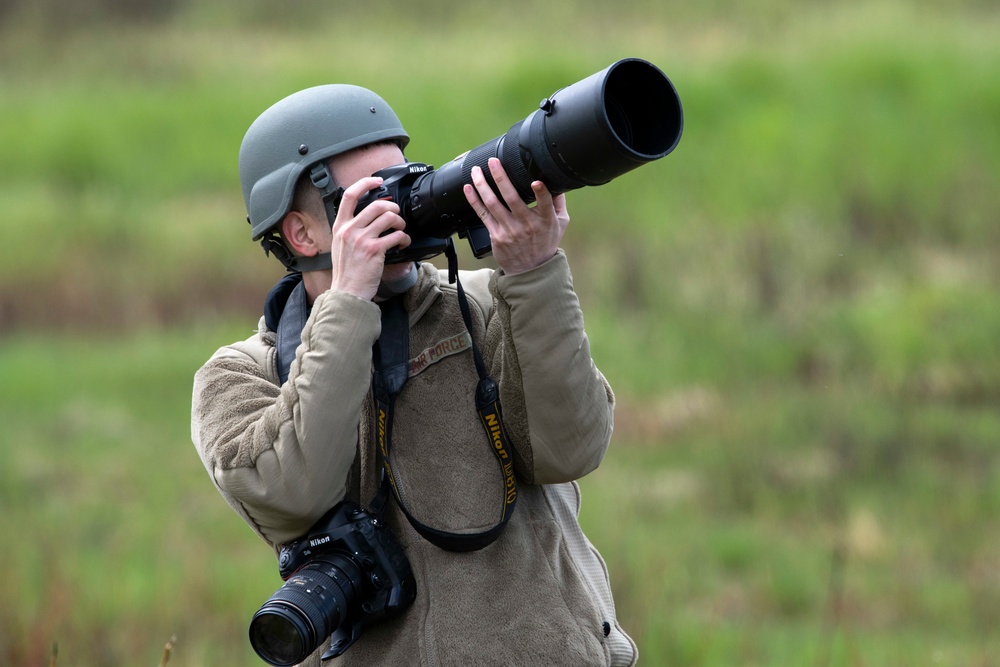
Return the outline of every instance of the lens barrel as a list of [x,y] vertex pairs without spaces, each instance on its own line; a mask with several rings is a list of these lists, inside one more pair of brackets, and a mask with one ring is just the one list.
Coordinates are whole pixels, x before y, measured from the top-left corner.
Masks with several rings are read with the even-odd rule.
[[540,108],[514,125],[507,132],[467,152],[434,171],[419,176],[399,205],[410,235],[443,238],[481,223],[464,198],[463,186],[472,182],[471,169],[480,166],[491,186],[498,192],[487,167],[488,159],[498,157],[523,202],[535,201],[530,185],[535,180],[543,181],[553,194],[604,184],[631,170],[667,155],[678,145],[683,128],[683,114],[680,99],[672,83],[654,64],[634,58],[616,61],[607,68],[554,93],[540,103]]
[[361,572],[351,559],[333,554],[309,562],[294,574],[254,615],[249,626],[250,642],[257,654],[266,662],[277,667],[287,667],[304,661],[328,637],[348,615],[348,610],[360,590]]

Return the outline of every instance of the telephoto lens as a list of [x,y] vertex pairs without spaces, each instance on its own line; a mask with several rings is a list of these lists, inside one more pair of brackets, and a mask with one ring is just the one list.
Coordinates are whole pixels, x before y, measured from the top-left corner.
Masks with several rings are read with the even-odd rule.
[[301,568],[268,600],[252,618],[249,628],[250,641],[257,654],[266,662],[277,667],[287,667],[303,662],[341,623],[348,615],[348,609],[360,592],[362,572],[352,559],[334,554],[327,554],[322,558],[317,558]]
[[[534,200],[531,182],[541,180],[553,194],[604,184],[627,172],[668,155],[678,145],[683,129],[683,112],[679,96],[669,78],[653,64],[638,58],[626,58],[545,98],[534,112],[515,124],[505,133],[470,150],[435,170],[417,162],[381,172],[390,198],[398,203],[413,245],[408,249],[389,253],[387,263],[424,259],[423,239],[445,239],[455,233],[468,238],[476,258],[490,253],[492,244],[482,222],[464,197],[463,186],[472,183],[471,170],[480,166],[489,185],[500,195],[488,167],[489,158],[498,158],[522,201],[531,204]],[[362,201],[361,206],[383,197],[382,193]]]

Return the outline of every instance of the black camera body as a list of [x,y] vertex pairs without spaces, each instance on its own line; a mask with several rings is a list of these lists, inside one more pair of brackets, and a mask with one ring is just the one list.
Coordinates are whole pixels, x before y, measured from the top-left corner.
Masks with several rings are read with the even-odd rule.
[[315,524],[306,535],[282,547],[279,556],[279,573],[286,582],[260,609],[251,620],[249,630],[251,645],[264,661],[276,666],[294,665],[303,661],[329,636],[331,640],[330,648],[323,656],[324,660],[340,655],[358,639],[366,626],[400,614],[414,601],[416,593],[416,584],[406,554],[395,536],[376,516],[346,499],[334,507]]
[[[406,249],[394,248],[386,253],[386,264],[425,260],[445,252],[450,236],[457,233],[460,238],[468,238],[474,257],[481,258],[491,253],[491,241],[488,231],[476,215],[469,215],[471,211],[461,191],[462,183],[458,183],[458,189],[451,193],[451,198],[434,199],[433,195],[440,190],[442,172],[435,172],[433,166],[417,162],[409,162],[375,172],[373,176],[383,177],[383,185],[368,192],[360,198],[355,213],[377,200],[390,200],[400,205],[400,214],[407,223],[407,231],[411,237],[411,244]],[[440,201],[446,201],[450,205],[443,209]],[[458,195],[464,198],[457,202]],[[425,223],[432,219],[434,224]]]

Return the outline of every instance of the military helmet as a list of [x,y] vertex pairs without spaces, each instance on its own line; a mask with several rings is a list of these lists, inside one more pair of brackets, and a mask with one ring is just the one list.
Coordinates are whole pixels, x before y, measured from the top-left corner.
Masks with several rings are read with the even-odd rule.
[[362,87],[344,84],[330,84],[309,88],[293,94],[272,105],[256,119],[245,134],[239,153],[239,170],[242,189],[254,240],[258,240],[280,221],[290,209],[297,181],[302,173],[312,165],[348,151],[371,143],[394,140],[403,148],[409,142],[409,137],[394,112],[381,97]]

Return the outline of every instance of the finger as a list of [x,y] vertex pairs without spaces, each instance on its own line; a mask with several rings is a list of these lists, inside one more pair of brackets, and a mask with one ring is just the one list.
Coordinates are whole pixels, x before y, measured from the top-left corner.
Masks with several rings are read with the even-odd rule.
[[[540,181],[534,181],[531,185],[536,201],[536,206],[535,210],[544,212],[551,211],[556,221],[563,225],[569,222],[569,215],[567,210],[565,193],[560,193],[554,196],[546,185]],[[545,213],[546,217],[550,214]]]
[[[465,184],[463,187],[463,192],[468,203],[475,212],[482,217],[481,212],[485,209],[485,205],[480,198],[474,185],[470,184]],[[473,172],[476,171],[474,167]]]
[[552,198],[553,205],[558,218],[568,220],[569,217],[565,194],[561,193]]
[[396,230],[377,237],[378,246],[383,255],[391,249],[396,247],[405,248],[411,244],[412,240],[410,236],[401,230]]
[[532,181],[531,187],[534,194],[537,207],[543,210],[547,210],[551,208],[555,209],[553,196],[543,182],[539,181]]
[[356,247],[367,245],[379,251],[382,244],[376,243],[372,244],[373,240],[394,230],[401,231],[405,228],[405,222],[398,214],[398,206],[391,202],[385,201],[377,201],[367,207],[356,216],[352,218],[347,218],[347,212],[342,216],[338,215],[338,221],[332,229],[333,238],[339,243],[344,243]]
[[[467,183],[463,188],[464,195],[471,208],[480,219],[491,235],[495,238],[499,231],[499,224],[492,214],[490,210],[483,201],[475,187]],[[473,179],[476,179],[475,172],[480,169],[476,166],[473,170]]]
[[358,227],[369,227],[386,217],[386,221],[391,220],[394,226],[397,225],[401,228],[405,226],[405,220],[399,215],[400,209],[398,204],[390,200],[378,200],[369,204],[362,210],[356,212],[355,218]]
[[362,196],[369,191],[382,185],[383,181],[382,177],[365,177],[352,184],[344,190],[338,210],[337,217],[338,221],[345,220],[349,220],[355,217],[357,206]]
[[[386,249],[398,243],[399,234],[405,235],[406,221],[396,212],[397,208],[394,204],[390,210],[385,210],[376,215],[376,209],[384,208],[382,204],[390,204],[390,202],[375,202],[359,214],[355,219],[348,222],[339,231],[335,230],[334,235],[342,238],[347,242],[355,245],[360,248],[364,246],[377,252],[384,253]],[[388,243],[384,240],[389,237],[393,237]]]
[[355,234],[354,247],[362,256],[383,259],[388,251],[395,247],[405,248],[411,244],[411,239],[398,222],[385,219],[390,216],[385,216],[376,220],[370,225],[364,228],[363,233]]
[[520,195],[505,171],[500,160],[496,157],[488,159],[488,165],[492,177],[502,197],[508,208],[513,211],[516,208],[522,208],[527,209],[527,205],[523,201]]
[[[500,201],[489,184],[483,171],[480,167],[476,166],[471,170],[471,176],[477,192],[482,203],[485,207],[492,215],[496,216],[500,215],[501,210],[506,211],[506,207]],[[477,214],[483,219],[483,212],[477,208]]]

